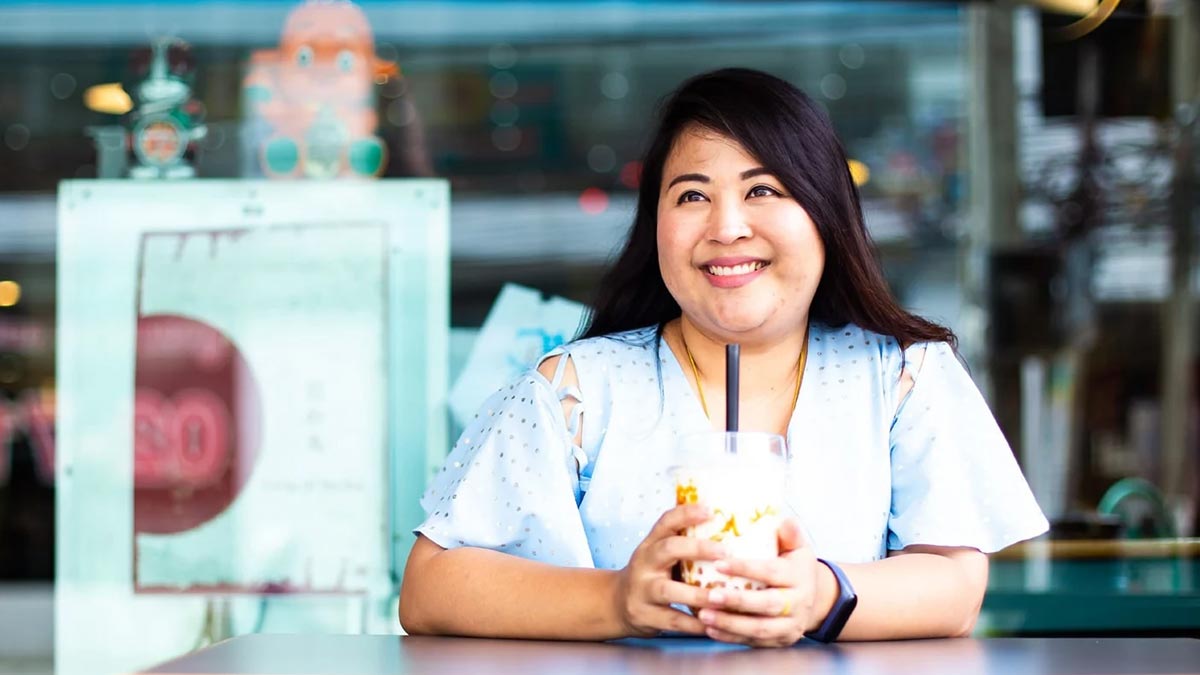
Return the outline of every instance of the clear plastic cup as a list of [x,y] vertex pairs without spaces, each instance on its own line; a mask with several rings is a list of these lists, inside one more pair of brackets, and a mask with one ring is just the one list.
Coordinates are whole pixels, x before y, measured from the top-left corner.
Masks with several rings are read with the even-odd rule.
[[[778,528],[786,508],[786,468],[788,453],[785,439],[781,435],[759,432],[719,432],[714,431],[687,435],[680,438],[677,447],[677,460],[672,472],[675,480],[677,504],[704,503],[714,514],[709,521],[686,529],[683,534],[719,542],[724,546],[729,557],[745,559],[770,559],[778,556]],[[683,582],[706,589],[725,588],[760,590],[765,584],[740,577],[726,575],[716,570],[712,561],[682,561],[680,573]]]

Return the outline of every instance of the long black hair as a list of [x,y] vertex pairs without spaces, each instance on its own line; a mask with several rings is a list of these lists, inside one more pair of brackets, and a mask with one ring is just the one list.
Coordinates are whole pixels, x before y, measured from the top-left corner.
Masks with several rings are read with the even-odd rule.
[[809,215],[826,249],[824,270],[810,308],[810,320],[836,327],[849,323],[896,339],[902,344],[926,341],[945,341],[956,347],[956,339],[951,330],[901,309],[885,282],[864,224],[858,192],[851,176],[844,151],[826,114],[802,91],[780,78],[755,70],[731,67],[690,78],[666,100],[661,109],[659,125],[643,159],[635,218],[625,247],[601,280],[582,339],[656,325],[660,334],[665,323],[680,316],[681,309],[666,287],[659,268],[656,230],[663,166],[675,140],[686,128],[698,126],[736,141],[777,178]]

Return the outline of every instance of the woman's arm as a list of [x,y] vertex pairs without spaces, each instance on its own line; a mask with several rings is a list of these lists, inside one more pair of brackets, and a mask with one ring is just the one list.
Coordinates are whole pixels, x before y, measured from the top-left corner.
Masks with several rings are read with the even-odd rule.
[[[417,634],[447,634],[500,637],[562,639],[606,639],[624,636],[627,631],[618,618],[615,601],[617,582],[617,572],[555,566],[495,551],[470,546],[446,550],[425,536],[418,536],[407,562],[400,597],[400,622],[407,632]],[[560,357],[551,357],[538,366],[541,374],[549,380],[554,376]],[[573,362],[568,358],[562,387],[577,386],[578,382]],[[561,400],[565,420],[579,401],[570,396]],[[581,443],[582,423],[574,443]]]
[[[858,603],[839,640],[879,640],[913,638],[958,637],[968,635],[976,622],[987,581],[987,556],[974,549],[925,546],[911,546],[882,561],[842,566],[858,596]],[[712,638],[761,646],[790,645],[818,628],[830,612],[838,593],[837,582],[829,568],[817,561],[795,521],[786,521],[780,531],[781,557],[765,561],[732,560],[724,565],[725,572],[764,581],[770,588],[759,591],[710,591],[709,602],[721,609],[705,609],[699,615]]]
[[599,640],[633,636],[653,636],[664,629],[702,635],[705,627],[695,617],[670,607],[674,603],[710,608],[706,591],[672,580],[671,569],[681,560],[718,560],[726,553],[717,542],[678,535],[681,530],[708,520],[712,514],[702,505],[692,504],[675,507],[662,515],[632,554],[629,564],[619,572],[554,566],[490,550],[467,547],[446,550],[421,535],[408,559],[400,596],[400,624],[410,633],[546,639]]
[[[968,636],[973,629],[980,610],[988,579],[988,558],[976,549],[926,546],[912,546],[878,562],[842,566],[858,596],[858,604],[841,635],[840,640],[865,640]],[[827,592],[836,597],[836,581],[826,566],[820,565],[828,575]]]
[[[468,546],[446,550],[425,536],[419,535],[407,561],[400,598],[400,622],[408,633],[551,639],[611,639],[629,634],[616,612],[617,572],[549,565],[492,550]],[[537,370],[549,381],[553,378],[561,357],[556,356],[543,361]],[[568,357],[561,387],[578,386],[574,365]],[[570,396],[561,399],[564,420],[569,419],[578,401]],[[582,435],[582,420],[574,441],[578,446]]]
[[409,634],[438,634],[522,638],[600,640],[621,637],[627,633],[618,616],[615,600],[618,573],[613,571],[559,567],[484,549],[466,547],[447,550],[420,535],[409,556],[400,596],[400,623]]

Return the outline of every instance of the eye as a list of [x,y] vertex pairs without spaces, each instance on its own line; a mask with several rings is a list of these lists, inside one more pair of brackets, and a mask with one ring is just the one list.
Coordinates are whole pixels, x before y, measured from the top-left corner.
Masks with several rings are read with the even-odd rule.
[[704,195],[694,190],[688,190],[681,194],[677,200],[677,204],[682,204],[686,202],[697,202],[705,199]]
[[312,64],[314,55],[313,49],[307,45],[303,45],[297,50],[296,57],[297,64],[303,67],[307,67]]
[[342,72],[347,73],[353,69],[355,62],[355,57],[354,53],[348,50],[343,50],[338,53],[336,61],[338,67]]
[[752,187],[747,196],[750,197],[762,197],[779,196],[781,193],[777,190],[769,186],[763,185]]

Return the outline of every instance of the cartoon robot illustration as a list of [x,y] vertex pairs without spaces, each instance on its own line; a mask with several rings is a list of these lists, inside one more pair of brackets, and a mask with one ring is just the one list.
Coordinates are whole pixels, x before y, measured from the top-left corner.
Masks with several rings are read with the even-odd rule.
[[258,166],[266,176],[281,178],[373,177],[382,173],[387,163],[387,147],[376,134],[378,120],[374,105],[375,85],[400,74],[396,64],[376,57],[373,33],[363,11],[349,0],[308,0],[293,9],[286,20],[278,49],[256,51],[251,57],[243,85],[244,105],[246,109],[248,143]]
[[130,145],[136,162],[128,171],[131,178],[192,178],[196,172],[187,160],[197,142],[204,138],[207,129],[203,122],[203,107],[192,96],[191,69],[186,59],[179,57],[171,58],[171,52],[186,53],[186,44],[177,39],[163,38],[152,43],[146,78],[132,87],[136,106],[128,117]]

